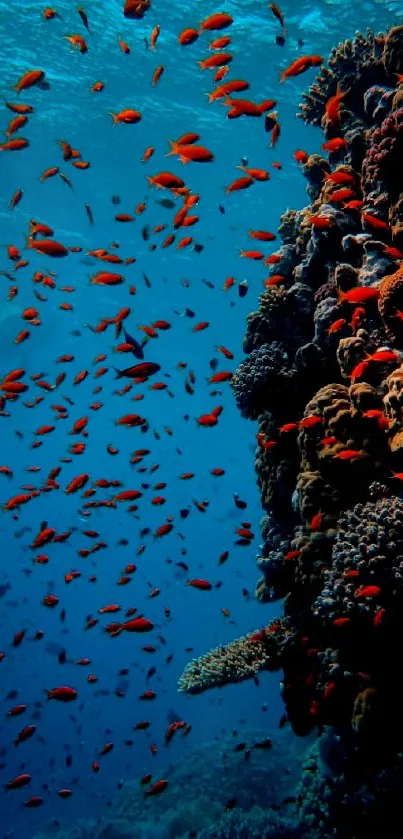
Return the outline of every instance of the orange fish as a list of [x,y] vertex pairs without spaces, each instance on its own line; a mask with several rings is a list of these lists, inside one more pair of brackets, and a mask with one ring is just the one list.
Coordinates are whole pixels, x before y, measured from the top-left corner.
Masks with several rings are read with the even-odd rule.
[[341,100],[350,92],[350,88],[342,92],[340,83],[338,81],[336,94],[329,98],[325,107],[325,115],[326,122],[330,124],[333,128],[338,128],[341,120],[340,111]]
[[13,88],[19,93],[23,90],[28,88],[43,81],[45,76],[44,70],[31,70],[24,74],[19,80]]
[[222,65],[222,66],[218,68],[214,76],[213,80],[216,84],[223,80],[229,71],[229,69],[230,69],[228,65]]
[[70,36],[64,36],[69,42],[73,48],[77,46],[81,54],[85,54],[88,50],[88,46],[85,40],[80,34],[75,34]]
[[285,29],[284,21],[284,17],[283,14],[280,9],[275,3],[271,2],[270,4],[269,2],[269,8],[272,12],[274,16],[280,23],[283,29]]
[[231,38],[228,36],[222,36],[217,38],[210,43],[208,47],[209,50],[222,50],[231,43]]
[[180,45],[184,46],[189,45],[193,43],[198,39],[199,35],[198,31],[192,28],[188,28],[183,30],[178,37],[178,42],[179,40]]
[[141,162],[144,163],[148,161],[154,153],[155,150],[154,147],[148,147],[145,151],[142,158]]
[[327,331],[328,335],[337,333],[341,329],[346,325],[346,321],[344,318],[340,318],[334,322],[328,327]]
[[118,42],[121,49],[125,54],[130,54],[131,50],[127,43],[126,42],[122,40],[120,36],[118,36]]
[[166,188],[170,189],[184,187],[184,181],[177,176],[169,172],[164,171],[154,176],[147,176],[147,180],[151,186],[155,186],[159,188]]
[[151,82],[154,87],[158,82],[162,75],[165,69],[163,65],[159,65],[155,70],[152,76],[152,80]]
[[17,189],[14,194],[10,202],[10,209],[14,209],[20,202],[23,196],[23,190],[21,189]]
[[236,79],[225,83],[223,85],[219,85],[211,94],[207,94],[209,99],[209,103],[217,100],[221,98],[225,98],[228,94],[236,92],[242,92],[249,89],[250,85],[247,81],[241,80]]
[[270,175],[267,171],[263,169],[253,168],[248,168],[242,165],[237,167],[243,171],[249,176],[258,181],[266,181],[270,179]]
[[214,156],[212,152],[207,149],[203,146],[192,144],[194,143],[188,144],[171,141],[171,150],[167,156],[175,154],[179,154],[179,160],[184,164],[190,161],[197,162],[210,162],[214,160]]
[[222,13],[216,13],[211,15],[205,19],[200,23],[200,32],[206,31],[221,30],[229,26],[233,23],[233,19],[230,14]]
[[249,175],[247,176],[238,178],[231,183],[226,189],[226,194],[245,189],[251,186],[255,182],[253,178]]
[[280,75],[280,82],[284,82],[288,78],[297,76],[304,72],[308,69],[313,67],[320,66],[323,62],[323,57],[315,55],[309,55],[307,56],[301,56],[291,63]]
[[4,143],[0,144],[0,151],[12,151],[21,150],[29,146],[29,141],[25,138],[19,138],[11,139]]
[[199,65],[202,70],[209,69],[214,69],[222,65],[227,65],[231,62],[233,58],[231,54],[227,53],[217,53],[203,60],[198,61]]
[[141,114],[137,110],[133,109],[125,109],[118,113],[109,112],[112,117],[114,125],[119,123],[126,124],[135,124],[141,120]]
[[150,41],[150,46],[152,50],[155,50],[156,45],[160,32],[160,26],[157,24],[153,29],[151,34]]

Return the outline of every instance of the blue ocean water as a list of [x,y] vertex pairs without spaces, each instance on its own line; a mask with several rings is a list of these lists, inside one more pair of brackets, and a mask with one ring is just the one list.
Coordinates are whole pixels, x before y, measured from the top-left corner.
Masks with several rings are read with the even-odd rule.
[[[321,133],[295,118],[302,92],[314,78],[314,70],[279,86],[279,72],[302,53],[327,55],[335,44],[368,26],[379,32],[402,20],[397,2],[282,2],[287,27],[285,46],[275,44],[281,28],[265,2],[168,4],[155,0],[141,21],[125,19],[121,0],[87,2],[88,32],[73,3],[57,2],[55,19],[45,20],[42,6],[27,0],[21,4],[0,2],[3,37],[0,59],[2,99],[34,106],[26,126],[12,136],[28,138],[28,149],[1,153],[0,264],[1,375],[22,367],[29,389],[16,400],[7,400],[1,417],[0,464],[12,470],[12,477],[0,474],[2,507],[27,484],[43,489],[50,471],[60,465],[59,488],[41,493],[27,504],[1,514],[0,625],[0,783],[6,785],[23,771],[32,776],[27,788],[1,792],[2,835],[28,839],[61,821],[72,827],[78,819],[97,820],[115,800],[122,782],[137,783],[150,772],[154,781],[186,763],[193,751],[209,742],[224,743],[234,729],[240,742],[247,727],[275,732],[282,713],[277,674],[263,673],[258,680],[192,698],[177,692],[177,681],[189,659],[267,623],[279,610],[279,604],[262,606],[254,598],[261,509],[253,468],[256,428],[238,414],[229,383],[210,385],[211,359],[219,359],[218,370],[234,370],[241,359],[246,314],[254,309],[266,275],[261,263],[239,258],[240,251],[251,247],[248,229],[276,230],[282,211],[308,203],[305,184],[293,155],[296,149],[320,151]],[[218,10],[233,15],[230,78],[248,79],[252,100],[276,99],[282,135],[272,150],[261,119],[227,120],[223,102],[208,103],[206,94],[213,89],[212,70],[202,71],[197,62],[208,56],[207,43],[223,33],[204,33],[193,46],[180,47],[178,33]],[[145,345],[146,359],[162,366],[159,375],[118,396],[114,370],[137,362],[117,352],[113,324],[98,335],[88,328],[130,306],[125,326],[140,342],[145,335],[138,326],[165,319],[172,326]],[[200,195],[197,225],[188,229],[195,242],[182,249],[161,247],[180,202],[168,210],[158,202],[169,194],[149,186],[146,177],[167,169],[184,178],[191,191]],[[86,489],[102,477],[142,491],[137,511],[128,513],[128,503],[84,513],[82,492],[66,495],[63,489],[81,472],[90,475]],[[31,218],[52,226],[57,241],[82,251],[55,260],[26,247]],[[195,131],[214,156],[212,164],[182,163],[167,155],[170,139]],[[136,261],[119,267],[125,282],[113,288],[90,284],[89,275],[111,267],[84,254],[102,248]],[[125,633],[111,639],[102,629],[133,606],[155,624],[149,636]],[[243,157],[249,166],[267,169],[272,177],[251,189],[226,195],[226,187],[239,175]],[[36,551],[29,547],[45,521],[59,533],[72,531],[68,539]],[[42,68],[49,89],[35,86],[18,94],[11,89],[25,72]],[[164,734],[174,715],[192,725],[190,733],[164,747]],[[91,166],[82,172],[63,160],[59,140],[69,142]],[[73,686],[79,696],[71,705],[47,700],[46,691],[61,685]],[[118,427],[115,420],[133,411],[147,418],[148,431]],[[142,112],[139,124],[114,126],[110,115],[130,107]],[[107,547],[83,559],[77,552],[92,546],[85,529],[94,529]],[[195,420],[221,404],[224,409],[215,428],[200,427]],[[248,547],[235,546],[236,530],[247,520],[255,536]],[[29,263],[16,271],[6,252],[13,243]],[[70,436],[74,421],[88,415],[88,438]],[[32,282],[34,273],[55,271],[55,289]],[[14,742],[24,725],[37,725],[34,737],[15,748]],[[39,310],[40,326],[27,326],[21,314],[32,305]],[[68,374],[57,390],[44,391],[32,377],[53,384],[59,372]],[[214,586],[207,593],[185,585],[190,578],[205,578]],[[83,55],[64,38],[79,32],[89,49]],[[128,562],[138,566],[128,586],[116,585]],[[161,539],[152,535],[172,515],[174,529]],[[129,463],[133,450],[151,450],[137,467]],[[40,181],[48,167],[59,167],[72,186],[57,175]],[[23,807],[30,795],[45,799],[37,810]],[[68,455],[71,444],[86,442],[83,455]],[[120,212],[134,215],[134,221],[123,225],[113,218]],[[68,417],[55,419],[54,404],[65,404]],[[122,607],[116,615],[98,614],[109,603]],[[189,370],[195,375],[194,394],[184,389]],[[154,26],[161,28],[155,51],[149,47]],[[165,68],[157,86],[150,81],[158,64]],[[3,132],[14,114],[2,106]],[[16,345],[15,336],[27,327],[30,339]],[[94,499],[112,498],[115,491],[98,489]],[[143,718],[152,723],[147,731],[132,731]],[[158,695],[150,702],[138,698],[149,688]],[[24,194],[12,211],[10,202],[17,188]],[[67,585],[64,576],[76,568],[81,575]],[[149,145],[156,149],[148,163],[140,162]],[[235,357],[228,362],[216,347],[227,347]],[[196,794],[193,780],[182,793],[190,799]],[[247,279],[248,294],[241,299],[237,286]],[[54,608],[42,604],[47,595],[58,596]],[[150,503],[156,493],[167,499],[162,507]],[[114,750],[100,759],[98,753],[110,741]],[[130,55],[119,49],[118,36],[130,45]],[[156,379],[168,385],[163,391],[149,389]],[[80,385],[72,380],[83,369],[89,374]],[[84,629],[89,615],[100,619],[92,629]],[[90,92],[97,79],[106,85],[101,93]],[[55,429],[43,436],[34,433],[49,423]],[[222,285],[233,275],[236,285],[226,292]],[[193,325],[207,320],[207,329],[193,333]],[[234,504],[236,494],[248,504],[244,511]],[[25,704],[23,713],[9,716],[12,707]],[[73,791],[66,801],[57,795],[65,787]],[[228,549],[230,558],[220,566],[218,556]],[[57,361],[64,353],[75,357],[69,364]],[[25,632],[21,645],[12,644],[17,632]],[[210,475],[214,467],[226,470],[222,478]],[[41,552],[49,556],[47,564],[34,562]],[[99,366],[108,367],[104,377],[94,378]],[[276,250],[276,242],[264,247],[265,256]],[[157,482],[167,483],[162,492],[151,489]],[[154,654],[141,649],[148,643],[156,647]],[[95,685],[87,682],[88,673],[98,676]],[[187,471],[195,474],[189,481],[179,479]],[[119,449],[115,456],[108,454],[108,444]],[[194,502],[209,502],[203,513]],[[156,225],[167,225],[161,233],[152,233]],[[84,205],[91,205],[92,225]],[[58,663],[62,649],[68,661]],[[90,658],[88,667],[75,663]],[[99,758],[100,772],[91,768]],[[145,241],[144,225],[152,232]],[[134,211],[144,201],[144,213]]]

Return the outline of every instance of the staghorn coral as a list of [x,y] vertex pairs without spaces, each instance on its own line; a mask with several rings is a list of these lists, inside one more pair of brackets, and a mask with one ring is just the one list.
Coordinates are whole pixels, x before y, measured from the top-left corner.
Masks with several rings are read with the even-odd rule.
[[208,653],[190,662],[185,669],[179,681],[179,690],[191,693],[200,693],[208,689],[230,683],[235,683],[252,677],[262,670],[278,670],[278,656],[286,631],[282,623],[278,621],[263,629],[249,634],[223,647],[219,646]]

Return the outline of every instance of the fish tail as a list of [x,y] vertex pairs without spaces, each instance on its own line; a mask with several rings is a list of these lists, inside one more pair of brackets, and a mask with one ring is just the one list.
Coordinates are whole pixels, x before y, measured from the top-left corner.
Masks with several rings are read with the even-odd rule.
[[113,113],[114,112],[109,112],[109,113],[113,120],[113,125],[116,125],[117,123],[117,114]]
[[122,377],[123,375],[122,371],[116,368],[113,368],[116,374],[116,378],[118,379]]
[[177,153],[177,148],[178,144],[174,141],[169,139],[168,142],[169,142],[171,146],[171,150],[164,156],[171,156]]

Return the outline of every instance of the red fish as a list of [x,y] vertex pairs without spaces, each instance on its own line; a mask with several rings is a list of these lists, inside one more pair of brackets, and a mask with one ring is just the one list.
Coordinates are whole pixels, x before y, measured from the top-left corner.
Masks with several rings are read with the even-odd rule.
[[161,794],[168,786],[168,781],[163,779],[162,779],[155,782],[149,789],[145,791],[144,795],[148,797],[149,796],[153,796]]
[[76,690],[68,686],[62,686],[46,691],[48,699],[53,699],[64,702],[68,702],[76,700],[78,695]]
[[186,585],[196,588],[203,591],[208,591],[212,589],[212,584],[206,580],[204,579],[197,578],[187,581]]
[[377,598],[381,594],[381,590],[378,586],[374,585],[367,585],[356,591],[355,594],[356,599],[361,599],[368,598],[372,599]]

